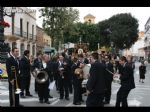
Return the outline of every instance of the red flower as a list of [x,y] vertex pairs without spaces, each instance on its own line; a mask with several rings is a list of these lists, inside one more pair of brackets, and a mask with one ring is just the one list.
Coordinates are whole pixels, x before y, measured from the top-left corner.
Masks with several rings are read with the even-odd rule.
[[10,27],[10,24],[4,21],[0,21],[0,26],[5,27],[3,28],[7,27]]

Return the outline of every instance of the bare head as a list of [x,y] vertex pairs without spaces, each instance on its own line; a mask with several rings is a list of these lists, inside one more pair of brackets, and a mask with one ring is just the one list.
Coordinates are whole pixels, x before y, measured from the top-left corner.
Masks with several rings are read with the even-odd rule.
[[43,60],[47,63],[50,59],[49,55],[45,54],[43,56]]
[[19,49],[15,47],[13,48],[12,49],[12,55],[17,58],[19,55]]

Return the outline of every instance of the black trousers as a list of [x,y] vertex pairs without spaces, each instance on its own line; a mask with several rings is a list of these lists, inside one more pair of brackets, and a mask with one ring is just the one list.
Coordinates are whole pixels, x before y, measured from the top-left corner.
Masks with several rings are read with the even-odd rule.
[[102,107],[105,105],[103,103],[104,93],[98,94],[90,93],[87,98],[86,102],[86,106],[89,107]]
[[13,87],[12,85],[9,81],[9,96],[10,106],[13,106],[18,107],[19,105],[19,94],[15,94],[16,88],[16,82]]
[[36,79],[34,84],[35,88],[35,92],[38,92],[38,86],[37,88],[38,85],[36,81]]
[[130,91],[131,90],[128,90],[122,87],[120,87],[119,91],[117,93],[116,106],[116,107],[120,107],[121,102],[122,103],[122,107],[128,107],[127,98]]
[[73,92],[73,88],[72,79],[70,79],[69,82],[69,92],[72,93]]
[[56,88],[56,90],[59,90],[59,75],[56,71],[56,73],[54,73],[54,77]]
[[21,92],[22,90],[21,95],[24,95],[24,91],[25,91],[27,96],[28,95],[30,94],[29,90],[30,86],[30,82],[31,78],[30,76],[28,77],[21,77]]
[[82,90],[80,81],[75,80],[73,83],[74,91],[73,103],[76,103],[81,101],[82,99],[82,91],[80,90]]
[[49,83],[47,82],[43,84],[38,84],[37,82],[37,87],[39,99],[41,101],[45,100],[43,101],[48,101],[49,92],[48,85],[49,87]]
[[64,92],[65,94],[65,98],[68,98],[69,96],[69,87],[68,80],[64,79],[60,77],[59,82],[60,96],[60,98],[63,98],[64,96]]
[[104,96],[104,101],[109,102],[110,102],[111,96],[111,88],[112,82],[111,81],[107,81],[106,88]]

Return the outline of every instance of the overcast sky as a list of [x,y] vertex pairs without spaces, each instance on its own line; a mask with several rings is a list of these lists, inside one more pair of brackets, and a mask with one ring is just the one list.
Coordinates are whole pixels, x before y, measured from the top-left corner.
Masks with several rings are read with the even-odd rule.
[[[149,11],[150,11],[150,7],[74,7],[74,8],[79,10],[79,17],[81,22],[83,22],[83,20],[84,16],[85,16],[90,13],[91,14],[96,17],[95,21],[96,23],[103,20],[107,19],[116,14],[121,13],[131,13],[131,15],[138,19],[139,25],[139,31],[144,31],[144,25],[145,25],[147,21],[150,16]],[[40,14],[37,10],[37,25],[41,27],[42,27],[42,20],[43,19],[39,18]],[[36,8],[38,9],[37,6]],[[35,10],[35,7],[34,8]]]

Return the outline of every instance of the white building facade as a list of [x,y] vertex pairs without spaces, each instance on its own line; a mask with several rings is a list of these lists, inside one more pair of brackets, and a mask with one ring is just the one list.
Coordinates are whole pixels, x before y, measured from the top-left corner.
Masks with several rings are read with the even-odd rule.
[[139,36],[137,41],[136,41],[134,45],[132,45],[132,47],[130,49],[132,56],[143,57],[145,56],[144,47],[145,42],[144,39],[145,41],[145,36],[144,32],[139,32]]
[[146,23],[145,26],[145,41],[144,39],[145,43],[144,47],[145,53],[145,59],[149,61],[147,62],[150,62],[150,18],[149,18]]
[[[22,56],[25,49],[26,50],[30,50],[30,55],[36,56],[36,11],[32,9],[32,10],[27,9],[29,8],[23,7],[13,7],[14,14],[15,15],[10,17],[5,15],[4,20],[10,24],[10,26],[9,28],[5,28],[4,34],[5,36],[5,41],[8,42],[11,48],[16,47],[19,49],[19,55]],[[4,9],[8,15],[11,10],[12,12],[12,7],[8,7]]]

